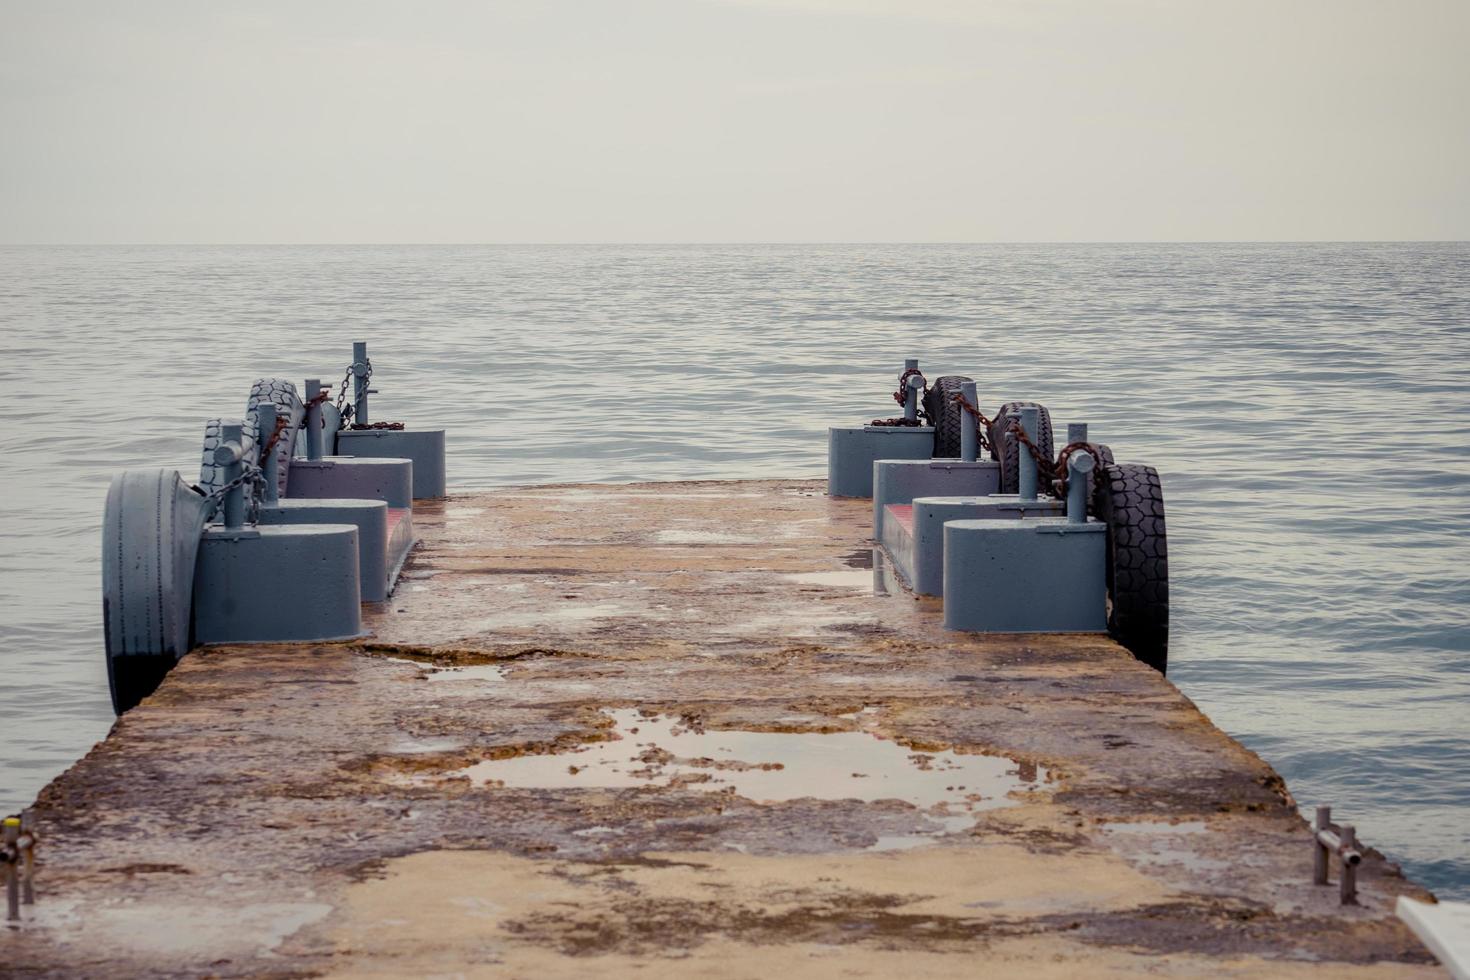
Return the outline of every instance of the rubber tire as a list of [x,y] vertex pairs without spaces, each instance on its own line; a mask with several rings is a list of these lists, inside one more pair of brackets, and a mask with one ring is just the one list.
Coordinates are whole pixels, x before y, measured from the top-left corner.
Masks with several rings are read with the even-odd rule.
[[1106,570],[1109,633],[1140,661],[1166,674],[1169,624],[1167,541],[1164,501],[1159,476],[1154,468],[1138,464],[1116,464],[1105,467],[1098,485],[1096,502],[1098,517],[1107,525]]
[[1102,458],[1100,465],[1094,468],[1088,475],[1088,491],[1087,498],[1089,515],[1096,517],[1098,513],[1097,508],[1098,490],[1103,473],[1106,467],[1115,464],[1115,457],[1109,446],[1105,444],[1096,444],[1097,451]]
[[930,424],[935,427],[933,458],[959,458],[961,454],[961,429],[964,409],[952,399],[961,392],[961,385],[974,379],[962,376],[941,376],[931,385],[924,395],[924,410]]
[[303,403],[294,384],[288,380],[276,378],[261,378],[254,383],[247,401],[246,417],[253,419],[257,405],[264,402],[274,404],[278,418],[286,418],[289,425],[282,431],[275,450],[277,465],[277,486],[279,497],[286,497],[289,478],[290,463],[293,457],[296,436],[302,425],[305,412]]
[[[992,457],[1000,462],[999,492],[1005,494],[1017,494],[1019,487],[1019,441],[1009,433],[1006,415],[1023,407],[1035,407],[1039,409],[1038,437],[1034,441],[1046,457],[1054,459],[1055,455],[1051,417],[1045,406],[1032,402],[1012,402],[1003,404],[995,416],[990,432]],[[1042,492],[1050,492],[1052,488],[1050,474],[1038,474],[1038,489]]]
[[115,711],[120,715],[152,693],[169,669],[192,645],[192,590],[200,537],[208,520],[208,500],[184,483],[175,469],[127,470],[115,476],[108,490],[103,521],[102,573],[104,636],[110,689]]
[[[242,438],[246,459],[255,461],[257,434],[253,414],[243,419],[212,419],[206,422],[203,442],[200,475],[198,487],[207,497],[228,482],[224,466],[215,462],[214,452],[222,440],[222,426],[230,422],[242,425]],[[255,484],[248,482],[243,486],[247,508],[254,497]]]

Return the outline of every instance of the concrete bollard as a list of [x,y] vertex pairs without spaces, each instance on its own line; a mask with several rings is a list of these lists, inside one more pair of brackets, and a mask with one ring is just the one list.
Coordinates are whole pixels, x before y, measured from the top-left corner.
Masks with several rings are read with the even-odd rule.
[[277,420],[276,406],[269,402],[262,402],[256,405],[256,417],[258,438],[263,440],[261,444],[262,452],[259,463],[264,483],[262,492],[264,503],[273,504],[278,500],[279,494],[277,461],[281,447],[278,443],[265,452],[265,444],[271,441],[271,436],[276,432]]
[[365,425],[369,423],[368,403],[370,368],[366,342],[353,342],[353,362],[350,369],[353,376],[354,392],[353,423]]
[[[238,480],[243,471],[242,426],[239,422],[226,422],[221,427],[221,443],[214,451],[215,462],[223,467],[227,483]],[[243,526],[245,515],[245,497],[243,484],[232,487],[226,494],[223,504],[224,521],[227,528],[237,529]]]
[[[979,449],[979,423],[974,414],[966,408],[961,409],[961,460],[965,462],[973,462],[977,460]],[[961,394],[969,405],[978,407],[978,395],[976,383],[971,381],[961,382]]]
[[[1032,501],[1037,499],[1038,485],[1038,476],[1036,462],[1027,446],[1023,444],[1017,446],[1018,452],[1018,494],[1021,500]],[[1034,441],[1038,437],[1039,425],[1039,411],[1033,405],[1019,409],[1020,425],[1028,437]]]
[[305,379],[305,389],[307,409],[305,421],[306,431],[306,453],[308,461],[319,461],[322,457],[322,417],[320,396],[324,387],[319,379]]
[[1067,459],[1068,477],[1068,489],[1066,505],[1066,518],[1070,524],[1084,524],[1087,520],[1087,494],[1090,484],[1089,475],[1096,467],[1096,460],[1090,452],[1078,451],[1071,454]]
[[193,608],[195,639],[200,644],[330,640],[361,636],[358,527],[348,524],[304,524],[282,526],[259,526],[250,530],[207,529],[201,538],[194,579]]

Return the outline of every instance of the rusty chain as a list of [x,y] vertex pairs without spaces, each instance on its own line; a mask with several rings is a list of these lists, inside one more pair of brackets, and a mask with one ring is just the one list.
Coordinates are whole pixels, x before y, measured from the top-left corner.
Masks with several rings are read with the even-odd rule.
[[1100,480],[1106,463],[1098,446],[1090,442],[1075,442],[1069,444],[1060,451],[1055,467],[1054,480],[1056,487],[1056,495],[1061,499],[1065,500],[1067,496],[1069,477],[1068,460],[1075,452],[1082,451],[1092,455],[1097,465],[1094,471]]
[[278,443],[282,434],[289,426],[289,419],[285,416],[279,414],[276,418],[274,430],[265,442],[257,458],[263,462],[268,459]]
[[918,376],[924,384],[916,400],[917,409],[915,418],[897,417],[885,419],[873,419],[868,425],[883,427],[920,427],[926,424],[928,414],[924,407],[923,393],[928,391],[927,381],[919,368],[907,369],[900,375],[897,388],[893,393],[893,398],[898,404],[906,406],[909,377]]
[[963,395],[958,393],[953,396],[953,401],[960,405],[963,410],[976,418],[977,449],[991,451],[991,445],[988,433],[995,422],[983,414],[978,407],[968,402]]
[[[1038,468],[1038,482],[1045,491],[1061,499],[1066,499],[1068,480],[1068,460],[1075,452],[1084,451],[1092,455],[1097,463],[1097,472],[1101,472],[1106,463],[1098,447],[1090,442],[1071,443],[1062,449],[1055,462],[1049,460],[1026,432],[1017,419],[1012,419],[1006,431],[1015,435],[1018,441],[1026,446]],[[995,421],[989,418],[960,394],[955,394],[952,399],[976,419],[979,448],[994,450],[986,434],[995,425]],[[1049,480],[1043,477],[1047,474],[1051,475]]]

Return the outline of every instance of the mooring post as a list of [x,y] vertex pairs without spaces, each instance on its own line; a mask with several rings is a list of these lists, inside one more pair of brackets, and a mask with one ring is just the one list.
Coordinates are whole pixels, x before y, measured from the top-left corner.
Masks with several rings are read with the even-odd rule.
[[918,394],[924,383],[920,375],[912,375],[907,379],[904,409],[904,416],[906,420],[917,421],[918,411]]
[[[1021,500],[1037,500],[1038,478],[1036,461],[1032,456],[1028,447],[1023,444],[1017,444],[1018,465],[1018,493]],[[1033,442],[1037,437],[1039,426],[1039,409],[1033,405],[1019,408],[1020,426]]]
[[321,404],[319,397],[323,387],[320,379],[305,379],[305,389],[307,409],[305,421],[306,433],[306,452],[308,461],[319,461],[322,457],[322,425]]
[[1078,443],[1083,443],[1088,441],[1088,427],[1087,423],[1069,423],[1067,431],[1067,445]]
[[264,502],[268,504],[278,503],[277,457],[281,446],[279,442],[266,453],[265,448],[276,430],[277,414],[275,405],[269,402],[261,402],[256,407],[256,416],[258,439],[262,440],[260,462],[264,484],[263,492]]
[[1069,524],[1085,524],[1087,520],[1087,493],[1090,482],[1087,476],[1095,469],[1096,461],[1089,451],[1072,452],[1068,459],[1066,515]]
[[1330,830],[1331,806],[1317,806],[1313,840],[1314,859],[1313,874],[1314,883],[1318,885],[1326,885],[1328,881],[1328,865],[1330,858],[1328,848],[1321,836]]
[[18,921],[20,917],[19,865],[18,860],[19,851],[18,842],[20,831],[20,820],[15,817],[9,817],[4,819],[3,832],[3,841],[5,849],[5,867],[7,910],[7,921]]
[[919,362],[918,358],[910,358],[905,359],[904,368],[905,373],[914,370],[918,370]]
[[1342,858],[1340,866],[1340,904],[1345,905],[1357,904],[1356,887],[1357,864],[1360,859],[1357,850],[1355,825],[1342,825],[1339,832]]
[[28,809],[21,814],[21,833],[18,841],[21,851],[23,877],[21,881],[21,902],[25,905],[33,905],[35,900],[34,889],[34,880],[35,858],[34,852],[36,839],[32,812]]
[[[225,468],[224,476],[227,483],[237,480],[243,471],[242,425],[237,422],[222,424],[222,442],[214,451],[215,462]],[[241,484],[231,488],[225,495],[223,510],[226,528],[235,529],[243,527],[245,514],[245,487]]]
[[366,425],[369,420],[368,413],[369,375],[367,346],[366,342],[353,342],[353,362],[351,368],[354,379],[354,399],[353,420],[355,424]]
[[[970,409],[961,406],[961,461],[972,462],[977,460],[979,448],[979,436],[978,421]],[[978,396],[976,383],[972,381],[961,382],[961,394],[968,405],[978,407]]]

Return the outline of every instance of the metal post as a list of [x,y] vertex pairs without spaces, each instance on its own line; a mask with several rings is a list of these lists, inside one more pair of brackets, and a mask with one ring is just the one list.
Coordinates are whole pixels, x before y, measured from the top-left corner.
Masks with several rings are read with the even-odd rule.
[[[1036,462],[1026,445],[1018,444],[1018,489],[1020,500],[1037,500],[1038,476]],[[1035,441],[1039,427],[1039,409],[1033,406],[1019,408],[1020,423],[1027,436]]]
[[1067,445],[1088,441],[1088,427],[1087,423],[1069,423],[1067,430]]
[[1343,858],[1340,864],[1340,904],[1346,905],[1357,904],[1356,893],[1357,857],[1357,845],[1354,825],[1341,825],[1339,834],[1341,841]]
[[919,361],[917,358],[910,358],[905,360],[905,366],[904,368],[905,372],[918,369]]
[[21,823],[21,834],[19,841],[22,852],[21,868],[24,874],[21,883],[21,902],[25,905],[34,905],[35,835],[31,810],[22,812]]
[[20,832],[20,819],[13,817],[9,817],[4,819],[3,832],[3,841],[7,852],[5,868],[7,909],[7,921],[16,921],[20,919],[19,904],[20,906],[18,851],[17,843]]
[[323,387],[319,379],[305,379],[305,389],[307,409],[305,421],[306,433],[306,453],[308,461],[319,461],[322,457],[322,427],[321,404],[318,398]]
[[918,411],[918,393],[924,383],[920,376],[915,375],[908,378],[904,407],[904,418],[911,421],[917,421]]
[[[970,410],[961,406],[961,460],[967,462],[975,462],[978,456],[979,440],[978,420]],[[961,382],[961,395],[969,405],[978,407],[977,383],[971,381]]]
[[261,441],[262,454],[260,460],[264,485],[263,495],[265,504],[275,504],[278,500],[277,460],[282,447],[279,442],[271,448],[269,452],[264,452],[265,444],[269,442],[276,429],[277,415],[275,404],[261,401],[256,407],[257,436]]
[[1317,806],[1316,811],[1316,817],[1313,840],[1314,859],[1313,872],[1313,882],[1318,885],[1324,885],[1328,883],[1328,872],[1329,852],[1320,835],[1330,829],[1331,806]]
[[369,422],[368,409],[368,358],[366,342],[353,342],[353,363],[351,367],[354,378],[354,401],[353,420],[355,424],[365,425]]
[[[224,477],[227,483],[235,480],[243,473],[242,428],[241,423],[235,422],[222,425],[222,443],[214,450],[215,462],[225,467]],[[235,529],[243,527],[245,514],[245,493],[243,484],[234,487],[226,494],[223,509],[226,528]]]
[[1091,452],[1075,451],[1067,459],[1068,475],[1068,489],[1066,505],[1066,513],[1068,524],[1084,524],[1087,520],[1087,493],[1090,483],[1088,476],[1097,464]]

